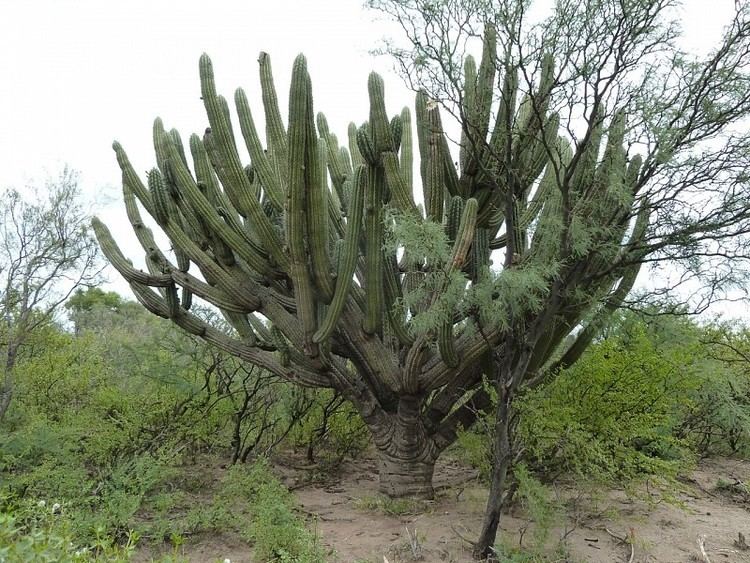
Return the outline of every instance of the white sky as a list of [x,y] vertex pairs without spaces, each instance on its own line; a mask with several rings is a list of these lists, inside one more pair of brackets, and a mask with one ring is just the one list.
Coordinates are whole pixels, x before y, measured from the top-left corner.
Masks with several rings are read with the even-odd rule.
[[[245,88],[257,120],[262,121],[256,59],[260,50],[270,53],[283,114],[285,110],[292,61],[300,51],[306,54],[313,83],[316,110],[325,112],[332,130],[344,141],[349,121],[362,122],[368,117],[366,78],[372,69],[384,75],[389,115],[412,103],[414,98],[390,70],[390,61],[368,54],[383,36],[396,31],[362,7],[363,0],[126,0],[0,0],[0,188],[11,186],[19,188],[58,172],[65,163],[80,172],[84,192],[94,201],[97,214],[109,224],[123,251],[139,264],[141,252],[125,220],[120,197],[119,170],[110,144],[115,138],[122,143],[139,173],[155,165],[150,135],[154,117],[160,116],[168,128],[177,127],[186,142],[191,132],[202,133],[207,123],[200,96],[197,59],[204,50],[212,57],[219,91],[231,100],[236,86]],[[704,52],[714,45],[731,14],[734,0],[685,0],[681,17],[687,49]],[[114,272],[108,275],[114,289],[128,294],[126,284]]]

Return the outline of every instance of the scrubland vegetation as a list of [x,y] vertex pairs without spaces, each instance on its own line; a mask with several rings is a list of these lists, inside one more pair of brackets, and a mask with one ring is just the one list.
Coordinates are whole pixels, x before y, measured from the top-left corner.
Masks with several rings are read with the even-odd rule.
[[[0,443],[1,492],[0,557],[8,561],[127,561],[146,548],[160,561],[180,561],[185,546],[211,536],[232,537],[251,546],[257,561],[335,561],[335,555],[324,550],[314,522],[296,509],[294,498],[274,475],[273,460],[295,453],[300,464],[314,463],[318,472],[334,474],[341,459],[367,455],[368,435],[356,412],[329,392],[300,390],[188,337],[116,294],[93,289],[73,295],[60,322],[49,322],[32,336],[16,368],[17,394],[2,423]],[[519,398],[517,420],[519,439],[516,466],[512,469],[514,503],[531,508],[543,531],[561,517],[547,486],[561,478],[574,476],[581,486],[636,485],[648,478],[663,488],[666,496],[702,455],[745,456],[750,455],[750,333],[740,325],[701,324],[686,316],[658,316],[654,310],[648,315],[620,314],[576,365]],[[478,468],[481,481],[488,478],[491,459],[486,421],[463,433],[450,454]],[[360,501],[360,509],[395,513],[426,509],[417,505],[383,498]]]

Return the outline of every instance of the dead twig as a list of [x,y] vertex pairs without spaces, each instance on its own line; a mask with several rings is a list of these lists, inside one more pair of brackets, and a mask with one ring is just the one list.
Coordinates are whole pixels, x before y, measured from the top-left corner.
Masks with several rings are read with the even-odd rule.
[[609,528],[604,527],[603,530],[614,539],[623,544],[630,545],[630,554],[628,563],[633,563],[635,554],[635,532],[633,528],[630,528],[630,532],[628,536],[620,536],[608,529]]
[[628,537],[623,537],[619,536],[607,528],[605,527],[602,529],[607,533],[613,538],[617,540],[622,543],[628,543],[627,538]]
[[699,536],[697,541],[700,552],[704,562],[707,563],[712,563],[705,549],[705,535]]

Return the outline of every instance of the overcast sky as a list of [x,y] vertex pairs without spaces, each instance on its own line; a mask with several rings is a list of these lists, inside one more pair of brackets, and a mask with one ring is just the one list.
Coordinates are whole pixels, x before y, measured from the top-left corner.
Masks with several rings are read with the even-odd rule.
[[[115,138],[122,143],[139,173],[155,165],[150,135],[154,117],[160,116],[168,128],[177,127],[186,141],[191,132],[202,133],[207,123],[200,96],[197,59],[205,50],[213,60],[218,89],[230,99],[237,86],[244,87],[257,114],[260,110],[260,91],[257,79],[257,55],[261,50],[270,53],[282,109],[286,104],[291,65],[298,52],[305,52],[313,83],[315,110],[325,112],[332,130],[345,139],[348,121],[362,122],[367,116],[367,74],[373,69],[384,75],[388,110],[391,115],[414,99],[390,69],[390,61],[369,54],[383,36],[396,31],[362,7],[362,0],[174,0],[0,0],[0,188],[11,186],[21,188],[58,171],[66,164],[79,171],[84,192],[94,203],[97,213],[109,224],[125,252],[140,263],[139,248],[124,219],[120,197],[119,170],[110,145]],[[680,15],[686,48],[703,54],[714,46],[731,15],[734,0],[686,0]],[[125,293],[127,286],[111,274],[114,289]]]

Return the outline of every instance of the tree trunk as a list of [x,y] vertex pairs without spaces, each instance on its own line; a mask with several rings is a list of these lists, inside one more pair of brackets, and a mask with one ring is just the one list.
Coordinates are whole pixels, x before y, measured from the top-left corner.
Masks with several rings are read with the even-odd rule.
[[424,460],[406,457],[397,457],[387,452],[380,451],[378,465],[380,484],[380,492],[392,498],[407,497],[414,497],[426,499],[432,499],[434,495],[432,483],[435,461],[428,459]]
[[7,350],[3,375],[3,379],[0,385],[0,421],[2,421],[10,405],[13,394],[13,372],[16,362],[18,350],[18,346],[12,339],[7,345]]
[[13,392],[12,387],[10,380],[3,382],[1,389],[0,390],[0,421],[2,421],[10,405],[11,400]]
[[386,427],[371,428],[375,444],[378,450],[379,460],[378,464],[380,483],[380,491],[391,498],[412,497],[431,499],[434,495],[432,484],[435,463],[440,453],[433,440],[426,432],[421,417],[419,400],[409,397],[402,397],[399,401],[397,412],[388,414]]
[[494,546],[503,506],[503,495],[507,473],[511,463],[512,453],[510,435],[510,405],[512,397],[512,392],[508,391],[498,399],[494,437],[494,456],[491,478],[491,484],[483,523],[479,538],[474,547],[473,556],[477,559],[486,560],[496,560]]

